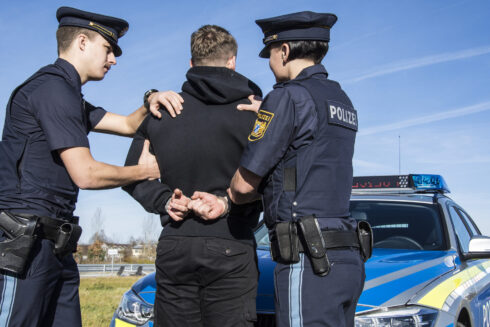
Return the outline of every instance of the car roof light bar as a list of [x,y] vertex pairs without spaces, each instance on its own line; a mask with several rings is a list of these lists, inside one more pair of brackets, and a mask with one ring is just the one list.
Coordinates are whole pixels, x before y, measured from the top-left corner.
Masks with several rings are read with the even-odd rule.
[[377,192],[390,193],[449,193],[450,191],[442,176],[429,174],[411,174],[407,175],[374,176],[366,176],[354,177],[352,189],[353,193]]

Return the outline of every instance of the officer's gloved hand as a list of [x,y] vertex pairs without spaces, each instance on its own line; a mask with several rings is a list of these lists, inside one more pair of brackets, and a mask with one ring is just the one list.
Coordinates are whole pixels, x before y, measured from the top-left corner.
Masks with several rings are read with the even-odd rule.
[[228,201],[226,198],[218,196],[205,192],[201,192],[195,191],[191,198],[191,201],[188,206],[189,209],[194,211],[195,214],[205,220],[210,220],[219,218],[227,214],[228,210]]

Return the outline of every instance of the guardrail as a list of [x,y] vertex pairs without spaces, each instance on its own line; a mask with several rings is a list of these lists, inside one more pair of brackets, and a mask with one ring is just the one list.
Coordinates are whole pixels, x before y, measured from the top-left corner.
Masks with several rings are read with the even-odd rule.
[[151,272],[155,271],[155,264],[127,264],[121,263],[123,264],[79,264],[78,267],[80,273],[97,272],[118,272],[121,266],[125,266],[124,271],[126,273],[132,273],[136,272],[139,266],[142,266],[144,272]]

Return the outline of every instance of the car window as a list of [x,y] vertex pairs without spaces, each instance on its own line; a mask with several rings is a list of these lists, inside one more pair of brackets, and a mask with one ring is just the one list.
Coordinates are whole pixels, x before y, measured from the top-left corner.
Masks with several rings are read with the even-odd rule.
[[469,242],[471,238],[470,232],[469,231],[463,222],[461,217],[454,206],[450,206],[449,209],[450,217],[452,222],[454,226],[455,232],[457,236],[461,249],[464,253],[468,253]]
[[475,225],[473,221],[466,212],[460,209],[460,208],[456,208],[457,211],[463,219],[467,226],[470,230],[472,236],[479,235],[480,235],[480,233],[478,229]]
[[360,201],[352,200],[350,208],[352,217],[358,220],[365,220],[369,222],[373,229],[374,243],[374,248],[389,248],[419,250],[442,250],[447,249],[438,206],[433,204],[379,201]]
[[[357,220],[364,220],[369,222],[373,228],[374,244],[374,248],[389,248],[419,250],[443,250],[447,249],[444,233],[439,212],[438,206],[433,204],[426,204],[399,202],[367,201],[361,201],[351,200],[351,216]],[[263,225],[255,231],[255,236],[258,246],[269,246],[269,240],[267,226]]]

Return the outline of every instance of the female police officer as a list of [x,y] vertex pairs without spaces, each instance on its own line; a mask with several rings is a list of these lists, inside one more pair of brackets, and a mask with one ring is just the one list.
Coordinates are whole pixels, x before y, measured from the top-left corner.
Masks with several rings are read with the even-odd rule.
[[[249,143],[242,157],[240,167],[234,175],[229,192],[230,199],[236,203],[244,203],[256,198],[259,190],[263,193],[264,219],[269,229],[273,259],[278,263],[275,269],[276,309],[277,326],[353,326],[356,303],[362,291],[365,276],[356,233],[356,223],[349,215],[349,201],[352,182],[352,161],[357,124],[357,114],[351,102],[338,83],[328,79],[326,70],[320,63],[328,50],[329,32],[337,19],[336,15],[308,12],[300,12],[256,21],[263,31],[265,48],[260,52],[260,57],[269,58],[270,67],[276,78],[277,83],[261,104],[255,126],[249,137]],[[222,212],[214,210],[213,204],[224,201],[212,201],[210,195],[196,194],[193,208],[205,216],[211,213],[213,218]]]

